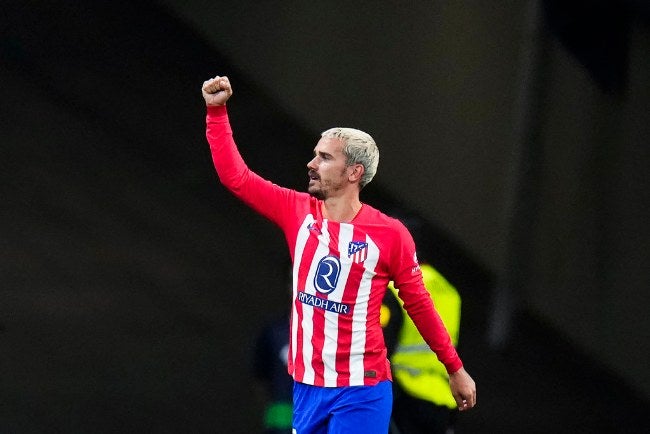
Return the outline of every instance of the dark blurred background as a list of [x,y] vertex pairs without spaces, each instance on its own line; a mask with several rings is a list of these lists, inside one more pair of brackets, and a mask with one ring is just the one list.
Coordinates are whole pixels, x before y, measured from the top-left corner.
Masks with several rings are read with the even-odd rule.
[[286,310],[289,295],[284,285],[288,254],[280,231],[231,197],[216,180],[204,134],[204,108],[199,85],[214,74],[229,75],[236,91],[228,107],[240,150],[252,168],[278,184],[305,189],[307,162],[320,131],[336,124],[370,131],[380,145],[382,159],[378,176],[362,197],[380,209],[400,209],[426,219],[429,244],[420,247],[460,291],[463,302],[459,352],[478,385],[479,407],[461,416],[457,433],[647,433],[650,396],[649,236],[650,30],[650,8],[645,1],[368,2],[130,1],[15,1],[4,1],[0,21],[1,254],[0,279],[0,433],[60,433],[183,432],[250,433],[261,429],[261,405],[250,374],[251,345],[262,324]]

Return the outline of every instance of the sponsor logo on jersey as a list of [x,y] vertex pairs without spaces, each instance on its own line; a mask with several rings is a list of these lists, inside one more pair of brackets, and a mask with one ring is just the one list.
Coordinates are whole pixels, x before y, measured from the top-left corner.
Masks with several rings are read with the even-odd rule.
[[361,241],[351,241],[348,245],[348,257],[352,257],[354,263],[363,263],[367,257],[368,251],[368,243]]
[[328,294],[335,290],[340,276],[341,268],[341,264],[339,258],[335,256],[329,255],[322,258],[318,263],[314,277],[314,287],[321,293]]
[[414,252],[413,259],[414,263],[416,264],[412,269],[411,271],[412,275],[416,274],[419,270],[420,272],[420,265],[419,265],[416,252]]
[[342,314],[346,314],[350,313],[350,307],[348,304],[342,303],[337,302],[306,293],[300,290],[297,295],[297,299],[302,303],[308,305],[321,309],[332,312]]
[[310,231],[313,231],[319,234],[319,235],[322,233],[318,226],[317,226],[316,222],[312,222],[307,225],[307,229]]

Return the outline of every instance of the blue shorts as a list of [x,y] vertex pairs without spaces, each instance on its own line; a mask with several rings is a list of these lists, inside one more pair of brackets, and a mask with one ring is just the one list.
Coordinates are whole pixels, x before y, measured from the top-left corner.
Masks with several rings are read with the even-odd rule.
[[374,386],[322,387],[307,385],[302,383],[294,382],[293,434],[372,434],[387,433],[392,409],[392,385],[390,381],[386,380]]

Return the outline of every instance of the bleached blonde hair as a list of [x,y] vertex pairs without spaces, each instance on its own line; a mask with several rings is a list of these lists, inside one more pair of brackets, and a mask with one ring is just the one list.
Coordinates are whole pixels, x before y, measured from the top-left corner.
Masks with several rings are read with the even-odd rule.
[[356,164],[361,164],[364,168],[364,173],[359,183],[361,189],[367,185],[374,177],[377,170],[379,159],[379,150],[373,138],[368,134],[360,130],[352,128],[336,127],[327,130],[321,133],[321,137],[330,138],[337,138],[343,140],[343,147],[342,151],[346,159],[346,164],[349,166]]

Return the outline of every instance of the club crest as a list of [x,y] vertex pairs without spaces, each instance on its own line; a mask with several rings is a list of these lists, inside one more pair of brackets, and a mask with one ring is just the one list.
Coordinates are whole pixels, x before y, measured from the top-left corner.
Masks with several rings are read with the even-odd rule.
[[348,246],[348,257],[352,259],[354,263],[360,263],[364,262],[367,257],[368,251],[368,243],[361,241],[351,241]]

